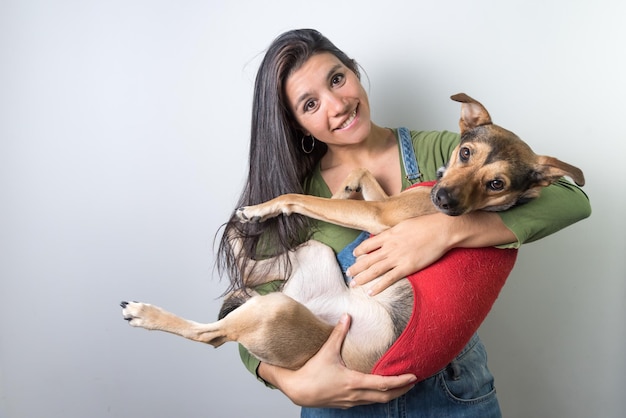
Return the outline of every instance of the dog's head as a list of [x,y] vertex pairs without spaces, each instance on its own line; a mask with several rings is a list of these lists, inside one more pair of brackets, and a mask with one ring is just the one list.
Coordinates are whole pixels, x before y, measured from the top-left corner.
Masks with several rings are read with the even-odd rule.
[[437,209],[449,215],[459,215],[477,210],[501,211],[539,196],[540,190],[564,176],[571,177],[578,186],[584,185],[584,175],[580,169],[552,157],[536,155],[528,145],[513,133],[492,123],[490,115],[481,104],[465,94],[461,93],[450,98],[462,103],[460,123],[461,141],[454,151],[446,167],[440,168],[438,183],[432,188],[431,198]]

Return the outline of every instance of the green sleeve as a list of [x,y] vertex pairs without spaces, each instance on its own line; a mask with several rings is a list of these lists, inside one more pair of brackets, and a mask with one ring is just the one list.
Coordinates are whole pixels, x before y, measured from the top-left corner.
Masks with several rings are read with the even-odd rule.
[[258,375],[257,370],[261,362],[261,361],[256,358],[252,355],[249,352],[243,345],[239,344],[239,351],[240,357],[245,366],[249,372],[256,376],[258,380],[264,383],[267,387],[274,388],[266,382]]
[[578,187],[565,179],[561,180],[543,189],[539,197],[527,203],[499,213],[506,226],[515,234],[518,241],[507,246],[509,248],[517,248],[522,244],[538,240],[590,216],[591,208],[587,195]]

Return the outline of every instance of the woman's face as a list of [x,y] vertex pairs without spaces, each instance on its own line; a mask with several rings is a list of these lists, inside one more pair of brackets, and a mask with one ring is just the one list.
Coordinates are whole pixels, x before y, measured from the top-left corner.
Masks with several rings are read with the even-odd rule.
[[368,136],[371,129],[371,125],[369,104],[367,95],[355,73],[347,67],[336,57],[330,53],[320,53],[311,57],[297,70],[288,77],[285,86],[285,90],[290,107],[298,123],[306,135],[312,135],[330,146],[337,145],[348,145],[360,143]]

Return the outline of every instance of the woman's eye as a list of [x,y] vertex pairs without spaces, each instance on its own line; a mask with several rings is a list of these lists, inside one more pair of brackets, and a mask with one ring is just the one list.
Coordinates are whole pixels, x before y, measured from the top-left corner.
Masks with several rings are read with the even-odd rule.
[[467,162],[469,159],[471,155],[471,153],[470,149],[466,147],[462,147],[459,152],[459,156],[462,161]]
[[310,101],[305,102],[304,109],[305,112],[308,111],[315,109],[316,103],[316,102],[312,100],[308,100]]
[[343,80],[344,79],[344,75],[342,74],[337,74],[332,78],[331,83],[334,86],[340,84]]

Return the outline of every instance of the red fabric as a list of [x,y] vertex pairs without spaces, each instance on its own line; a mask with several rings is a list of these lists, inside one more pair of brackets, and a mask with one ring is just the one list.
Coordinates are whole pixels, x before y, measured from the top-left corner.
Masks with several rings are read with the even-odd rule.
[[491,309],[514,265],[517,255],[517,249],[498,249],[491,247],[474,249],[455,249],[449,252],[436,263],[408,277],[414,291],[414,302],[412,315],[406,328],[398,339],[375,365],[371,373],[381,375],[397,375],[405,373],[413,373],[421,380],[429,377],[447,366],[469,341]]

